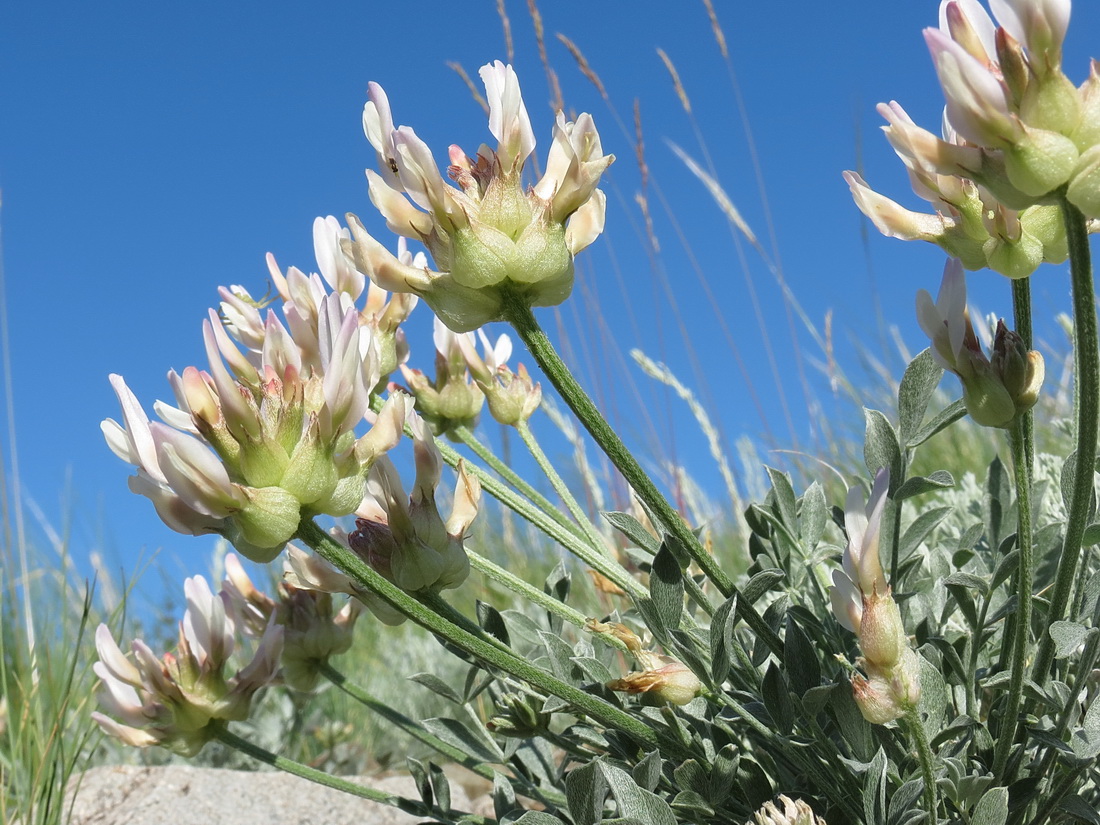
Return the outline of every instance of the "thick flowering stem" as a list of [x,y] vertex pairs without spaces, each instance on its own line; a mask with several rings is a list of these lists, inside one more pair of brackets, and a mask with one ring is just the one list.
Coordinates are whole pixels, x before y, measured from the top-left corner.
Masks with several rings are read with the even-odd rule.
[[915,706],[903,717],[906,728],[916,749],[924,786],[925,803],[929,817],[926,821],[931,825],[938,825],[938,798],[933,763],[933,756],[926,733],[920,718],[919,712]]
[[419,625],[486,663],[570,703],[576,712],[585,714],[602,724],[622,731],[636,740],[643,748],[672,748],[680,756],[687,756],[670,741],[661,742],[651,727],[611,704],[562,681],[513,653],[494,644],[444,618],[392,584],[350,550],[339,543],[308,518],[300,523],[296,538],[309,546],[320,556]]
[[1030,637],[1032,594],[1034,578],[1034,554],[1031,515],[1031,478],[1024,422],[1018,420],[1011,428],[1010,433],[1017,501],[1017,544],[1020,554],[1016,583],[1017,602],[1011,637],[1004,640],[1004,645],[1012,645],[1007,657],[1002,651],[1002,660],[1007,659],[1010,663],[1009,691],[1004,707],[994,754],[993,773],[995,778],[1007,784],[1009,777],[1003,776],[1017,728],[1017,720],[1023,693],[1024,674]]
[[[1033,346],[1031,283],[1030,278],[1011,279],[1015,331],[1022,341],[1024,349],[1031,350]],[[1033,472],[1034,462],[1034,420],[1033,411],[1029,409],[1017,417],[1021,423],[1026,455],[1026,466],[1029,476]]]
[[1032,673],[1033,680],[1042,686],[1047,682],[1054,652],[1054,644],[1049,632],[1051,625],[1064,619],[1079,562],[1092,492],[1097,448],[1098,408],[1100,404],[1100,342],[1098,338],[1096,306],[1086,218],[1074,205],[1063,199],[1061,205],[1070,255],[1075,332],[1074,341],[1076,444],[1074,477],[1067,522],[1048,614]]
[[589,518],[544,452],[526,422],[522,421],[516,425],[519,435],[537,463],[547,477],[558,496],[562,499],[573,518],[581,528],[587,540],[598,551],[608,555],[607,544],[603,537],[596,529]]
[[[503,318],[511,324],[524,342],[544,373],[599,446],[609,458],[643,502],[654,514],[663,527],[680,542],[703,572],[727,598],[740,592],[656,486],[605,419],[565,365],[532,313],[530,306],[521,299],[509,294],[504,301]],[[751,605],[739,598],[737,602],[737,613],[768,646],[776,657],[781,659],[783,654],[782,642]]]
[[238,751],[283,771],[324,786],[366,799],[394,807],[418,817],[428,817],[444,822],[455,822],[459,820],[478,825],[489,825],[493,820],[471,813],[456,811],[446,811],[434,806],[427,805],[421,801],[410,799],[358,784],[275,754],[231,732],[225,727],[219,727],[215,736],[222,743]]

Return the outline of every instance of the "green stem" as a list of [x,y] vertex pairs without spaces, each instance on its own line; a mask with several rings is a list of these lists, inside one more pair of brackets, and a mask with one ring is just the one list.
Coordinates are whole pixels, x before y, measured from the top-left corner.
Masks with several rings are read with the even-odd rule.
[[929,816],[928,825],[938,825],[938,803],[937,790],[933,765],[933,755],[918,710],[914,707],[906,713],[904,719],[909,733],[917,752],[924,784],[925,802]]
[[[1030,351],[1033,347],[1032,306],[1030,278],[1011,279],[1015,330],[1020,337],[1025,348]],[[1033,472],[1034,462],[1034,419],[1032,410],[1028,410],[1021,416],[1026,454],[1026,465],[1029,475]]]
[[1017,723],[1022,699],[1027,653],[1030,640],[1032,595],[1034,579],[1034,559],[1031,517],[1031,476],[1029,471],[1026,429],[1022,422],[1016,422],[1009,431],[1016,488],[1017,512],[1017,545],[1020,555],[1016,578],[1017,601],[1013,637],[1004,641],[1005,646],[1011,641],[1009,690],[999,728],[994,754],[993,773],[995,778],[1007,786],[1011,778],[1004,775],[1012,745],[1017,738]]
[[599,533],[542,449],[526,422],[521,422],[515,425],[521,439],[547,478],[592,547],[608,555],[607,544],[603,536]]
[[469,813],[445,811],[435,806],[430,806],[420,801],[410,799],[360,785],[275,754],[234,734],[224,727],[217,727],[216,738],[224,744],[275,768],[321,785],[369,800],[394,807],[418,817],[427,817],[453,823],[460,818],[465,823],[475,823],[479,825],[491,825],[495,820]]
[[464,444],[488,466],[509,484],[538,507],[560,525],[569,530],[579,537],[583,537],[580,528],[566,517],[559,508],[551,502],[503,461],[499,458],[466,427],[461,426],[450,430],[453,436]]
[[[483,639],[437,614],[398,588],[307,518],[300,523],[296,537],[309,546],[319,555],[416,623],[485,663],[570,703],[578,713],[585,714],[602,724],[631,736],[644,748],[665,747],[668,743],[661,743],[651,727],[608,702],[565,683],[519,656]],[[686,752],[676,755],[686,758]]]
[[1032,672],[1032,679],[1041,686],[1046,684],[1053,659],[1054,645],[1049,630],[1053,622],[1064,620],[1080,557],[1094,483],[1094,471],[1097,448],[1098,407],[1100,403],[1100,344],[1098,340],[1096,307],[1086,219],[1077,208],[1063,198],[1061,204],[1070,255],[1075,333],[1074,340],[1076,443],[1074,477],[1066,527],[1047,618]]
[[[584,629],[588,618],[583,614],[484,557],[466,548],[472,567],[503,586],[579,628]],[[606,634],[594,634],[608,645],[625,652],[627,648],[623,643]]]
[[[726,598],[740,593],[732,581],[702,545],[689,527],[658,489],[567,368],[523,299],[511,294],[504,295],[503,317],[513,326],[546,376],[582,424],[644,503],[655,515],[664,528],[678,540],[695,562]],[[783,646],[779,637],[748,602],[740,597],[737,602],[737,613],[767,645],[778,659],[782,660]]]

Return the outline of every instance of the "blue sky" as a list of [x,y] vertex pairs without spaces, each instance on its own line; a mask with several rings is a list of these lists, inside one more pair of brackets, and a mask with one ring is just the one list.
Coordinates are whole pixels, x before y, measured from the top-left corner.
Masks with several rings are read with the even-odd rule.
[[[264,254],[312,272],[312,218],[355,211],[376,231],[362,170],[374,161],[359,121],[369,79],[386,87],[398,122],[414,126],[442,162],[450,142],[473,152],[488,136],[484,115],[446,62],[457,61],[474,77],[483,62],[509,58],[494,2],[396,4],[81,2],[6,3],[0,11],[0,176],[7,321],[13,359],[10,376],[22,490],[57,530],[65,529],[78,556],[97,549],[111,565],[132,569],[139,552],[163,547],[170,570],[203,571],[209,543],[171,533],[126,486],[127,467],[111,455],[100,438],[99,420],[119,413],[106,374],[120,371],[145,405],[167,396],[166,370],[203,362],[199,325],[220,284],[240,283],[261,295],[267,282]],[[758,254],[738,246],[709,195],[671,151],[669,140],[706,166],[708,153],[722,185],[767,248],[815,326],[822,329],[829,310],[840,364],[858,375],[857,339],[877,355],[885,349],[875,306],[915,352],[925,345],[913,318],[913,292],[937,287],[944,257],[933,248],[884,239],[862,223],[839,173],[860,164],[871,185],[914,208],[919,204],[880,132],[875,103],[895,98],[923,125],[937,125],[942,102],[920,30],[936,21],[937,2],[715,3],[753,136],[770,212],[763,205],[734,90],[701,2],[559,2],[543,7],[548,51],[570,110],[593,113],[606,149],[619,156],[608,177],[607,234],[578,259],[578,285],[569,304],[541,315],[627,437],[644,451],[660,447],[711,471],[683,408],[621,356],[638,345],[703,393],[727,436],[747,434],[812,448],[815,428],[806,411],[796,347],[812,394],[829,404],[829,384],[812,365],[822,354],[797,320],[793,343],[781,292]],[[535,153],[545,158],[553,113],[525,2],[507,0],[517,68],[539,145]],[[659,254],[641,242],[631,112],[638,98],[651,177],[648,193]],[[1066,72],[1081,82],[1100,27],[1100,4],[1078,2],[1067,45]],[[1067,304],[1065,267],[1045,267],[1034,278],[1036,314],[1044,321]],[[1010,312],[1007,281],[984,271],[970,277],[972,296],[986,311]],[[556,32],[576,42],[606,86],[611,108],[578,70]],[[414,365],[427,367],[432,357],[425,306],[409,329]],[[656,48],[663,48],[681,74],[696,123],[680,107]],[[745,279],[754,282],[779,372],[772,372]],[[13,456],[4,409],[4,468],[10,482]],[[652,429],[632,406],[636,386],[645,396]],[[695,354],[683,344],[680,326],[691,330]],[[738,369],[723,323],[745,364]],[[706,274],[709,292],[700,285],[694,263]]]

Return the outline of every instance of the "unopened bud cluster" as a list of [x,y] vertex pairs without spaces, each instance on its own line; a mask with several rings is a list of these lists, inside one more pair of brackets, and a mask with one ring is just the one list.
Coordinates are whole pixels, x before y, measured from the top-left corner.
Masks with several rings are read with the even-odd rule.
[[877,474],[870,498],[864,508],[861,489],[854,487],[849,490],[845,508],[845,526],[849,541],[842,560],[842,570],[834,571],[830,593],[835,614],[840,624],[856,634],[862,656],[856,662],[861,671],[852,677],[854,697],[865,719],[874,724],[884,724],[898,718],[917,706],[920,698],[919,658],[910,646],[898,607],[883,573],[879,559],[879,540],[882,515],[889,486],[889,472],[884,469]]
[[1003,320],[998,321],[991,356],[987,358],[971,324],[966,302],[966,286],[962,265],[955,259],[950,259],[946,266],[936,303],[927,291],[919,290],[917,297],[917,313],[919,323],[932,342],[931,352],[937,364],[961,378],[964,402],[972,419],[982,426],[1008,428],[1037,402],[1045,375],[1045,364],[1040,352],[1027,350],[1018,334],[1008,329]]
[[340,516],[352,513],[362,501],[366,476],[377,457],[394,446],[400,438],[407,399],[398,394],[387,401],[371,430],[360,437],[354,430],[369,413],[370,394],[383,380],[379,342],[383,342],[389,362],[400,362],[404,347],[398,326],[414,303],[402,295],[386,303],[383,292],[371,284],[364,310],[355,306],[367,280],[342,257],[339,243],[342,232],[333,219],[318,220],[313,228],[319,267],[334,291],[328,292],[320,276],[307,277],[293,268],[284,279],[272,263],[272,274],[283,300],[284,325],[270,309],[265,316],[243,288],[221,289],[223,318],[211,311],[202,328],[209,369],[189,368],[168,373],[177,407],[158,402],[155,408],[163,423],[151,422],[120,375],[110,377],[122,408],[123,424],[108,419],[101,425],[109,445],[120,458],[138,467],[130,489],[151,499],[162,519],[175,531],[191,534],[220,533],[252,561],[268,561],[278,554],[305,517],[321,514]]
[[907,168],[914,191],[933,205],[935,215],[914,213],[870,189],[857,173],[844,173],[857,204],[886,236],[935,242],[970,269],[987,267],[1013,278],[1027,277],[1043,262],[1062,262],[1068,253],[1058,202],[1063,196],[1089,218],[1092,232],[1100,223],[1100,161],[1100,63],[1093,60],[1088,79],[1076,87],[1061,70],[1061,50],[1070,15],[1070,0],[1002,0],[991,5],[997,12],[996,24],[976,0],[941,0],[939,27],[924,32],[946,99],[942,139],[916,125],[896,102],[878,107],[888,122],[885,135]]

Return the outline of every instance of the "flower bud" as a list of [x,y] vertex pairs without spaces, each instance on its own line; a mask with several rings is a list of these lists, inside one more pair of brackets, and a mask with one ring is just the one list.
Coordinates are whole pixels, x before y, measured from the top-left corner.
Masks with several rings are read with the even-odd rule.
[[654,704],[664,704],[685,705],[695,698],[702,689],[702,683],[694,673],[681,662],[666,656],[653,657],[656,661],[665,663],[660,667],[631,673],[623,678],[606,683],[610,690],[632,693],[641,693]]
[[863,595],[863,607],[858,634],[859,647],[868,664],[883,668],[890,668],[897,664],[904,650],[908,648],[908,642],[898,607],[887,588],[885,595],[877,592]]

